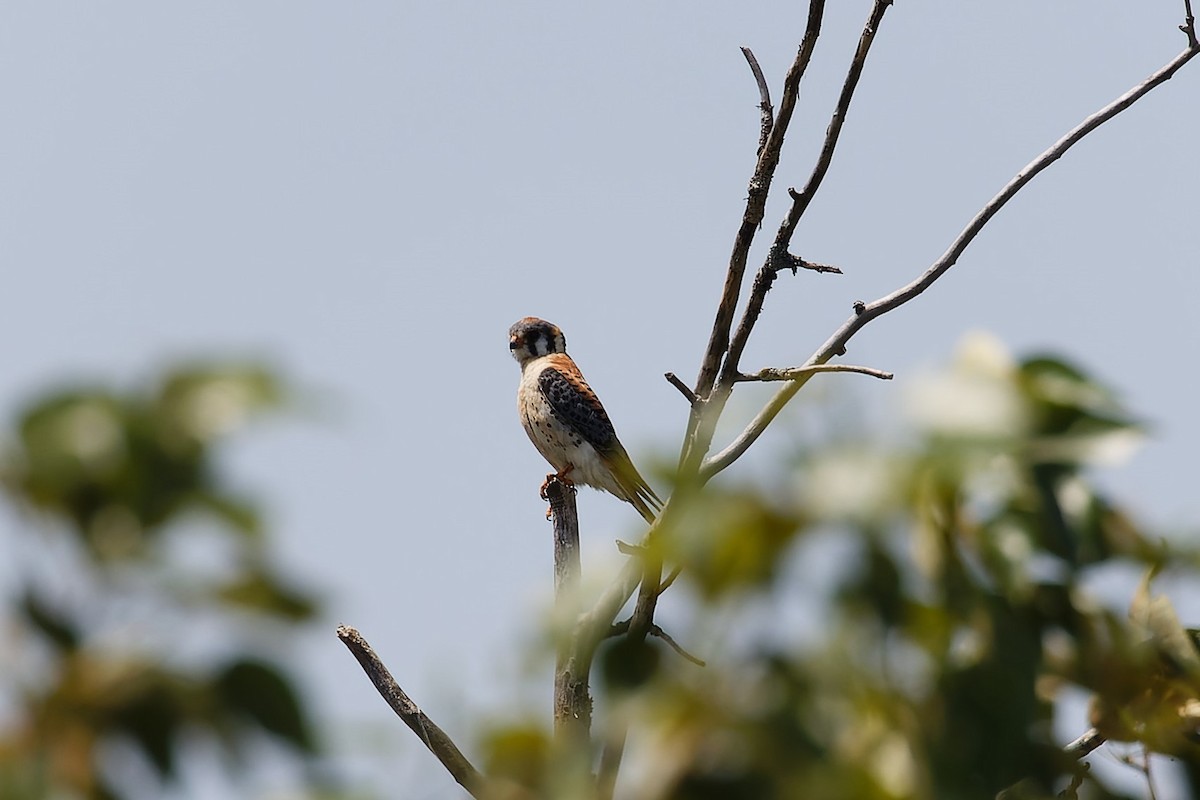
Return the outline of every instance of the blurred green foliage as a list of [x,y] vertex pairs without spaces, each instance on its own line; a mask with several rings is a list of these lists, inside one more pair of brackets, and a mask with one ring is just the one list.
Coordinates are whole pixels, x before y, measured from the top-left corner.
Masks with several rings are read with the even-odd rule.
[[[1152,592],[1151,576],[1163,570],[1179,581],[1200,580],[1200,555],[1190,542],[1168,542],[1138,526],[1094,480],[1094,466],[1118,461],[1139,442],[1142,427],[1101,383],[1062,359],[1039,357],[1017,362],[987,336],[968,338],[951,366],[918,380],[908,395],[913,426],[902,443],[882,445],[877,437],[840,432],[798,454],[774,486],[750,490],[718,480],[698,493],[657,543],[667,561],[683,565],[682,576],[664,599],[659,621],[685,647],[708,661],[703,669],[686,662],[654,638],[637,647],[615,637],[600,652],[596,739],[601,743],[631,731],[617,797],[676,800],[801,798],[891,800],[1126,796],[1063,752],[1062,728],[1079,735],[1094,725],[1111,741],[1138,743],[1183,763],[1187,796],[1200,798],[1200,658],[1167,599]],[[522,726],[484,741],[492,761],[548,798],[557,762],[546,757],[548,735]],[[1090,710],[1060,702],[1065,694],[1092,698]],[[1145,789],[1147,777],[1127,770]],[[1137,753],[1136,745],[1108,745]]]
[[[279,637],[261,645],[264,630],[288,629],[313,618],[319,606],[312,593],[284,579],[272,569],[259,515],[251,502],[224,483],[217,459],[218,443],[254,416],[279,409],[286,398],[280,382],[270,371],[255,365],[216,364],[171,370],[143,391],[118,392],[103,388],[80,388],[39,397],[21,415],[0,460],[0,479],[19,528],[6,533],[12,552],[23,555],[17,575],[24,582],[6,597],[4,640],[7,669],[0,691],[8,711],[0,724],[0,797],[114,799],[149,792],[144,783],[133,787],[112,754],[114,742],[134,751],[164,788],[180,776],[182,755],[202,736],[219,745],[234,781],[256,740],[264,736],[284,744],[301,762],[318,752],[308,710],[288,669],[270,659]],[[189,563],[184,540],[207,536],[205,548],[223,553],[217,565]]]

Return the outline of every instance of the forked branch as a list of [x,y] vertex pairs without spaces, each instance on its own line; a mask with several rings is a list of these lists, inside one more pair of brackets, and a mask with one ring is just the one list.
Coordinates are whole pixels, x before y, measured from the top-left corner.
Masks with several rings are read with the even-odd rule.
[[762,310],[765,298],[780,270],[799,266],[823,272],[841,272],[837,268],[812,265],[788,252],[796,227],[822,183],[832,162],[838,141],[870,50],[885,13],[892,4],[892,0],[875,0],[860,37],[825,135],[819,156],[807,183],[801,191],[789,190],[792,204],[778,231],[765,261],[755,278],[745,310],[730,344],[721,375],[721,382],[727,391],[732,386],[740,368],[740,360],[753,329]]
[[[961,255],[995,214],[1038,174],[1060,158],[1072,147],[1097,128],[1130,107],[1156,87],[1168,80],[1200,51],[1194,35],[1194,21],[1183,26],[1190,42],[1188,48],[1140,83],[1083,121],[1017,173],[976,215],[950,245],[946,252],[918,278],[890,294],[873,302],[855,307],[855,313],[805,362],[804,367],[820,365],[845,352],[846,343],[870,321],[897,308],[920,295],[955,264]],[[751,446],[811,376],[802,376],[781,388],[741,433],[723,450],[705,460],[701,472],[702,481],[710,478],[730,465]]]
[[[722,359],[728,347],[730,331],[742,284],[750,248],[764,217],[767,199],[785,137],[799,94],[800,81],[808,67],[820,33],[825,0],[810,0],[807,27],[796,57],[785,79],[779,110],[767,137],[760,147],[755,169],[749,184],[745,209],[735,240],[713,327],[695,388],[695,394],[702,398],[708,398],[715,383]],[[691,428],[695,426],[697,414],[693,414]]]

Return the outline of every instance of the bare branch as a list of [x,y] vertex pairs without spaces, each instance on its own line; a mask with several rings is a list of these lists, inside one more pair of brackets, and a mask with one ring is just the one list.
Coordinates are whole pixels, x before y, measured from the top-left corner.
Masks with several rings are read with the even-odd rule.
[[1096,728],[1092,728],[1064,748],[1064,753],[1071,758],[1080,759],[1097,749],[1106,742],[1106,738]]
[[1192,11],[1191,0],[1184,0],[1185,12],[1185,23],[1178,27],[1187,35],[1189,49],[1194,50],[1200,46],[1200,40],[1198,42],[1195,24],[1195,18]]
[[629,638],[636,641],[642,640],[654,627],[653,618],[660,593],[658,589],[662,581],[662,573],[663,565],[661,557],[651,551],[642,559],[643,569],[639,594],[631,620]]
[[[596,646],[611,634],[613,620],[637,588],[643,576],[642,558],[632,558],[624,566],[619,574],[608,586],[589,611],[581,615],[577,621],[572,636],[572,652],[580,665],[590,665]],[[655,540],[660,530],[674,522],[678,497],[678,491],[666,502],[648,531],[641,547],[618,541],[618,548],[635,555],[644,557],[648,548]],[[581,666],[578,674],[587,674]]]
[[663,377],[682,394],[688,401],[690,406],[695,407],[700,400],[691,389],[673,372],[666,372]]
[[750,48],[744,46],[740,48],[751,69],[759,91],[761,119],[760,126],[760,135],[757,153],[761,154],[762,150],[766,143],[774,123],[774,110],[770,100],[769,87],[760,65]]
[[541,493],[542,497],[550,502],[550,515],[553,525],[554,553],[554,583],[556,602],[564,601],[574,596],[580,580],[581,568],[579,545],[579,523],[575,497],[575,488],[551,475]]
[[781,369],[766,368],[752,374],[739,374],[736,379],[740,382],[750,382],[759,381],[763,382],[788,381],[804,378],[818,372],[848,372],[868,375],[883,380],[893,380],[894,373],[863,366],[840,364],[820,364],[802,367]]
[[1081,788],[1088,773],[1088,764],[1084,763],[1075,770],[1068,785],[1059,795],[1059,797],[1070,798],[1077,798],[1077,791]]
[[[554,569],[555,603],[560,612],[570,613],[577,602],[581,571],[579,541],[579,525],[574,487],[550,475],[542,494],[549,501],[554,532]],[[562,636],[557,646],[553,705],[555,735],[561,740],[584,743],[590,734],[592,703],[589,691],[588,676],[590,662],[582,662],[575,656],[569,636]]]
[[358,661],[385,701],[436,757],[460,785],[474,798],[485,798],[487,788],[485,780],[447,735],[425,715],[401,688],[363,636],[354,627],[342,625],[337,628],[337,635]]
[[820,154],[807,183],[799,192],[791,191],[793,206],[777,238],[777,244],[789,244],[795,227],[819,188],[831,164],[836,146],[853,96],[879,25],[888,7],[892,5],[892,0],[875,0],[874,4],[860,37],[856,52],[846,76],[834,113],[828,126]]
[[658,591],[660,595],[669,589],[682,572],[682,566],[676,566],[668,575],[659,586]]
[[886,11],[893,0],[876,0],[863,29],[823,142],[817,162],[804,188],[799,193],[791,189],[792,205],[780,227],[765,262],[756,275],[745,311],[729,346],[721,374],[721,382],[727,386],[731,385],[740,368],[740,360],[753,328],[757,321],[768,293],[780,269],[787,268],[795,269],[808,263],[788,252],[795,229],[821,184],[832,161],[838,140],[875,35]]
[[767,140],[762,146],[748,189],[748,195],[742,221],[736,236],[725,281],[709,341],[694,392],[702,398],[709,396],[715,383],[721,362],[729,343],[729,336],[751,245],[765,213],[766,201],[784,140],[799,94],[799,83],[811,59],[820,32],[825,0],[810,0],[807,27],[795,60],[786,77],[779,110]]
[[679,655],[690,662],[698,666],[703,667],[707,666],[705,661],[691,654],[684,649],[668,634],[659,626],[656,624],[651,627],[651,634],[661,639]]
[[843,270],[836,266],[817,262],[812,262],[784,251],[778,254],[780,261],[773,265],[777,272],[783,269],[791,269],[794,276],[799,268],[822,273],[843,274]]
[[623,555],[640,557],[645,554],[647,548],[640,545],[634,545],[619,539],[615,541],[618,552]]
[[609,585],[590,611],[580,617],[577,623],[575,635],[577,649],[581,649],[586,645],[593,646],[607,636],[613,619],[628,600],[639,584],[642,573],[640,563],[636,560],[629,560],[614,581]]
[[[1200,46],[1191,46],[1146,79],[1083,121],[1021,170],[973,218],[941,257],[920,277],[890,294],[871,303],[855,307],[855,313],[804,363],[806,367],[825,363],[835,356],[845,352],[845,344],[870,321],[897,308],[921,294],[954,265],[967,247],[996,213],[1039,173],[1060,158],[1073,146],[1098,127],[1127,109],[1153,89],[1168,80],[1185,64],[1200,52]],[[802,376],[781,388],[736,439],[723,450],[704,461],[701,478],[707,480],[727,467],[752,445],[808,379]]]
[[[683,648],[657,624],[651,624],[647,630],[648,634],[661,639],[679,655],[697,666],[706,667],[706,662],[688,652]],[[634,619],[632,618],[612,624],[606,638],[612,638],[630,633],[633,628]]]
[[596,800],[611,800],[615,790],[615,784],[620,767],[627,736],[627,726],[621,724],[618,732],[610,737],[606,742],[602,751],[596,779]]

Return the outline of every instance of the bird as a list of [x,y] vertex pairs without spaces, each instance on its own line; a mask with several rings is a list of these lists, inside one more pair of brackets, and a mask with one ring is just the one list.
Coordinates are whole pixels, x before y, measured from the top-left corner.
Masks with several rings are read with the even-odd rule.
[[663,502],[637,470],[617,435],[608,414],[566,349],[566,339],[558,326],[537,317],[525,317],[512,325],[509,331],[510,351],[521,367],[522,373],[517,396],[520,420],[533,445],[557,472],[547,476],[547,485],[553,477],[569,485],[581,484],[605,491],[631,504],[647,522],[652,523]]

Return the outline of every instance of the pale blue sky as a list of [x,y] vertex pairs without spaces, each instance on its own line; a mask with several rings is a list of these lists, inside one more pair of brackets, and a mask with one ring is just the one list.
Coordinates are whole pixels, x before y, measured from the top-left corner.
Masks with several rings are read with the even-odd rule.
[[[337,621],[360,626],[409,692],[470,749],[471,709],[505,707],[550,580],[549,532],[536,491],[546,468],[516,423],[517,371],[505,343],[509,323],[531,313],[557,322],[636,458],[675,451],[686,408],[660,375],[670,369],[691,382],[699,363],[752,166],[758,125],[756,89],[737,47],[753,47],[776,93],[804,28],[804,3],[324,3],[4,3],[0,16],[0,274],[5,285],[0,410],[8,420],[32,390],[78,375],[133,382],[173,356],[236,353],[269,357],[318,399],[321,412],[246,434],[232,449],[229,469],[263,498],[286,563],[328,592],[331,616],[303,645],[302,666],[343,752],[375,751],[379,758],[354,759],[353,773],[412,783],[414,798],[452,795],[449,779],[385,708],[332,633]],[[794,240],[799,255],[842,265],[847,275],[780,279],[744,361],[748,368],[801,362],[848,314],[853,300],[877,298],[920,273],[1011,174],[1080,120],[1181,51],[1182,2],[897,3],[886,16],[826,184]],[[907,375],[946,358],[964,331],[990,329],[1015,348],[1060,349],[1119,387],[1128,404],[1153,424],[1154,438],[1128,466],[1104,477],[1139,512],[1166,525],[1197,523],[1196,452],[1197,248],[1200,67],[1193,65],[1071,152],[1009,205],[930,294],[870,326],[852,342],[850,360],[898,372],[897,384],[852,381],[857,398],[886,417]],[[804,182],[869,2],[831,2],[776,187]],[[586,558],[608,553],[612,538],[637,536],[637,515],[608,496],[581,494]],[[748,416],[764,390],[756,386],[730,412]],[[763,239],[771,237],[784,205],[770,204]]]

